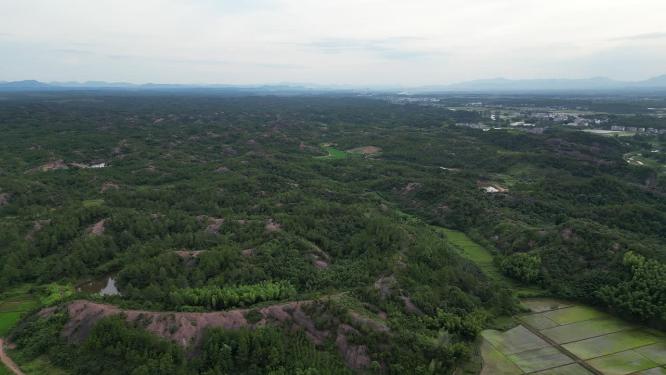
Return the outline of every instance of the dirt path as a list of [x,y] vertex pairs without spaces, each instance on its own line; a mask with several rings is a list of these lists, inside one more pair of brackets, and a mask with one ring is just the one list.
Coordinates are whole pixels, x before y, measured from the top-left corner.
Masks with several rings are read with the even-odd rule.
[[20,369],[12,360],[9,356],[7,356],[4,350],[4,346],[5,344],[4,340],[0,337],[0,361],[12,372],[16,375],[25,375]]

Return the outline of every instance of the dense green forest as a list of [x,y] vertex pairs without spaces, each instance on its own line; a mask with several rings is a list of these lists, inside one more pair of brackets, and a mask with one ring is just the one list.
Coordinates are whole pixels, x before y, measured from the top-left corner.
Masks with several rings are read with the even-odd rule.
[[[461,257],[437,226],[460,230],[493,251],[497,267],[508,277],[550,295],[589,303],[663,330],[666,323],[666,175],[657,155],[643,166],[626,162],[625,154],[649,151],[664,144],[664,136],[616,138],[554,128],[542,135],[508,130],[484,131],[454,126],[458,123],[479,121],[479,112],[415,105],[396,105],[373,98],[325,96],[294,97],[161,94],[57,93],[34,95],[14,94],[0,101],[0,291],[55,283],[74,290],[51,303],[49,313],[30,314],[10,333],[19,360],[29,362],[41,358],[71,374],[250,374],[441,373],[478,371],[477,332],[518,311],[515,292],[485,275],[475,264]],[[66,307],[74,299],[112,305],[127,312],[128,320],[117,316],[100,319],[81,337],[70,326],[80,312]],[[191,325],[195,339],[184,343],[168,339],[181,333],[183,322],[223,310],[239,315],[232,329]],[[87,282],[111,277],[116,281],[121,295],[101,296],[78,287]],[[171,321],[159,338],[148,312],[165,312]],[[327,157],[329,147],[351,157]],[[130,318],[130,311],[140,311],[143,316]]]

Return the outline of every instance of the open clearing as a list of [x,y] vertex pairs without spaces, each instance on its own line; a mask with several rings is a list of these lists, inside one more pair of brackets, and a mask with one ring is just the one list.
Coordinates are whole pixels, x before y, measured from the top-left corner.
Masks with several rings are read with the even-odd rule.
[[351,156],[350,154],[344,151],[336,149],[336,148],[328,146],[322,148],[327,152],[328,152],[328,155],[324,156],[318,156],[315,158],[322,159],[328,159],[332,160],[343,159],[347,158]]
[[496,266],[493,261],[493,254],[487,249],[474,241],[464,233],[459,231],[441,227],[433,227],[437,230],[441,231],[445,236],[449,243],[457,249],[460,255],[476,264],[484,274],[494,281],[509,286],[516,291],[519,296],[534,296],[542,294],[539,289],[531,287],[523,286],[503,275]]
[[381,153],[382,149],[378,147],[374,146],[362,146],[364,147],[359,147],[352,149],[346,151],[350,153],[361,154],[368,156],[373,155],[375,155]]
[[441,228],[449,243],[455,246],[463,257],[473,262],[488,276],[494,280],[503,281],[506,279],[495,266],[493,262],[493,257],[492,253],[468,237],[465,233],[458,231],[445,228]]
[[[481,351],[485,367],[494,369],[499,366],[510,369],[506,374],[588,374],[592,373],[605,374],[666,374],[666,336],[658,332],[637,326],[612,317],[607,314],[589,307],[576,305],[561,301],[542,299],[525,299],[523,305],[532,311],[517,317],[522,324],[505,332],[485,331],[481,334],[486,344],[498,353],[494,353],[489,349]],[[505,363],[506,359],[513,363],[519,371]]]

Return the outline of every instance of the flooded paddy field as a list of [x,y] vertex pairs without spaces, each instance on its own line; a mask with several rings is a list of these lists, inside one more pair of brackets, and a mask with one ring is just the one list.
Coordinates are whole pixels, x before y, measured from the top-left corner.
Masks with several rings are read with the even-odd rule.
[[483,341],[481,345],[481,351],[484,363],[482,374],[604,374],[612,375],[637,374],[666,374],[666,334],[623,321],[591,307],[550,299],[540,298],[523,300],[523,305],[528,308],[529,312],[516,317],[519,325],[504,332],[489,330],[482,332]]

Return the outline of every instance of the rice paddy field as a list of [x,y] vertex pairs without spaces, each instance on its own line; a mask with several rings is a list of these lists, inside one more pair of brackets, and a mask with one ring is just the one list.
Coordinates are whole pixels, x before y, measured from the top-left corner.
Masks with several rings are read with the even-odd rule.
[[551,299],[525,299],[523,304],[530,312],[518,316],[519,325],[504,332],[489,330],[482,332],[481,351],[484,363],[482,374],[552,374],[600,374],[617,375],[632,374],[641,375],[666,374],[666,336],[662,333],[622,321],[598,310],[589,307]]

